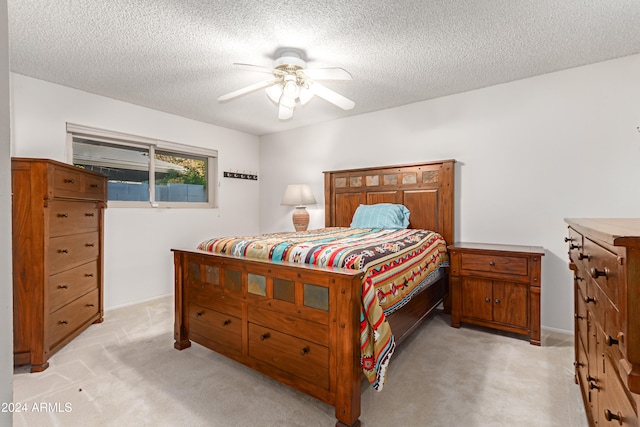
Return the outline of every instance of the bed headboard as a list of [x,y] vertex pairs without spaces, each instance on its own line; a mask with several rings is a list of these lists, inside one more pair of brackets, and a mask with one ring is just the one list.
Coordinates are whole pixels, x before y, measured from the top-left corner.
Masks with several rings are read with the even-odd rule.
[[420,163],[407,165],[387,166],[331,171],[324,171],[325,227],[335,226],[348,227],[356,209],[360,204],[397,203],[405,205],[410,211],[410,228],[428,229],[440,233],[450,245],[454,240],[454,160]]

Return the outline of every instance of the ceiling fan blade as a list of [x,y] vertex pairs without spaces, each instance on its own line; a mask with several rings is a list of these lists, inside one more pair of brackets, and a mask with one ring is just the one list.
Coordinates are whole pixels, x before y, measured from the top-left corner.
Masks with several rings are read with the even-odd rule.
[[272,79],[259,82],[219,97],[217,101],[225,101],[239,96],[262,88],[272,85],[280,81],[279,77],[274,79]]
[[345,110],[351,110],[356,104],[351,100],[316,82],[310,82],[309,87],[313,92],[314,94],[339,107]]
[[234,63],[233,65],[238,67],[249,71],[253,71],[269,73],[279,76],[286,74],[284,71],[278,69],[251,64],[239,63]]
[[303,70],[304,74],[308,77],[315,80],[351,80],[352,76],[349,72],[342,68],[338,67],[332,67],[328,68],[307,69]]
[[292,118],[293,116],[293,110],[295,109],[286,106],[281,102],[279,106],[279,113],[278,118],[281,120],[287,120]]

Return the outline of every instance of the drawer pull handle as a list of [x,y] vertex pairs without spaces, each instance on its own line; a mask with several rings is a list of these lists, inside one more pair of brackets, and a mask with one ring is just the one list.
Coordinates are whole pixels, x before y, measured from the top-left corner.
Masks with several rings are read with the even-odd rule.
[[491,266],[495,266],[495,262],[494,261],[490,261],[489,264]]
[[85,307],[94,307],[94,304],[90,303],[85,305],[87,306]]
[[596,268],[591,268],[590,271],[591,276],[595,279],[596,279],[599,277],[603,276],[608,278],[609,270],[606,266],[604,270],[599,270]]
[[61,320],[60,322],[59,320],[59,324],[67,324],[69,323],[65,320]]
[[605,339],[605,344],[606,342],[607,346],[619,345],[619,340],[607,335]]
[[260,338],[261,341],[264,341],[270,338],[270,334],[269,333],[265,333],[261,335]]
[[583,363],[578,361],[574,361],[574,367],[579,368],[583,367],[586,365]]
[[85,213],[85,216],[88,217],[93,217],[95,214],[91,212],[89,213]]
[[309,353],[310,352],[310,348],[307,346],[303,347],[300,351],[300,354],[303,356]]
[[58,289],[68,289],[68,286],[66,285],[60,285],[59,284]]
[[570,243],[569,249],[571,250],[580,249],[580,246],[579,245],[571,244]]
[[596,301],[597,300],[593,297],[588,296],[584,298],[584,302],[587,303],[593,302],[594,304]]
[[57,216],[60,218],[68,218],[68,214],[66,213],[59,213]]
[[575,319],[582,320],[586,317],[578,314],[575,314],[574,317]]
[[75,180],[73,179],[64,179],[64,183],[71,184],[75,183]]
[[87,273],[86,272],[85,277],[92,277],[95,276],[91,273]]
[[221,324],[226,327],[227,326],[231,324],[231,321],[232,320],[228,319],[226,320]]
[[96,245],[93,243],[86,243],[85,246],[88,247],[93,247]]
[[574,238],[569,237],[565,237],[564,240],[565,243],[571,242],[575,240]]
[[589,260],[590,256],[589,254],[579,253],[578,255],[578,259],[581,260]]
[[488,297],[486,297],[485,300],[485,302],[489,303],[490,301],[491,303],[491,299]]
[[593,389],[599,390],[599,386],[597,385],[593,382],[589,382],[589,385],[588,386],[590,390],[595,390]]
[[590,375],[587,375],[586,378],[586,380],[590,382],[598,380],[596,378]]
[[204,311],[200,311],[195,314],[197,315],[195,316],[200,317],[204,315]]
[[65,254],[69,253],[68,252],[68,250],[66,249],[60,249],[59,248],[58,253]]
[[99,188],[99,185],[97,184],[91,184],[90,187],[93,188]]
[[619,411],[617,414],[613,414],[609,409],[605,409],[604,412],[604,416],[607,421],[617,420],[618,421],[621,426],[622,424],[622,415]]

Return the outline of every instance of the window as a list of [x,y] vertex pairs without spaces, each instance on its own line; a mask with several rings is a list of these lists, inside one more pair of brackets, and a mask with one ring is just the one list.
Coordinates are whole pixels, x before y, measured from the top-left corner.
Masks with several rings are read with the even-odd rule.
[[75,166],[105,174],[108,178],[108,194],[109,206],[138,207],[215,207],[215,197],[214,193],[217,161],[217,151],[96,129],[67,124],[68,142],[71,160]]

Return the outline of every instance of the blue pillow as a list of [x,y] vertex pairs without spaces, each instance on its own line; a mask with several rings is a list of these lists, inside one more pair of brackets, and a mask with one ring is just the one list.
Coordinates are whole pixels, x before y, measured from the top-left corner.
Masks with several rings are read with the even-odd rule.
[[350,228],[402,229],[408,228],[410,212],[405,206],[400,204],[381,203],[372,205],[360,205],[354,214]]

